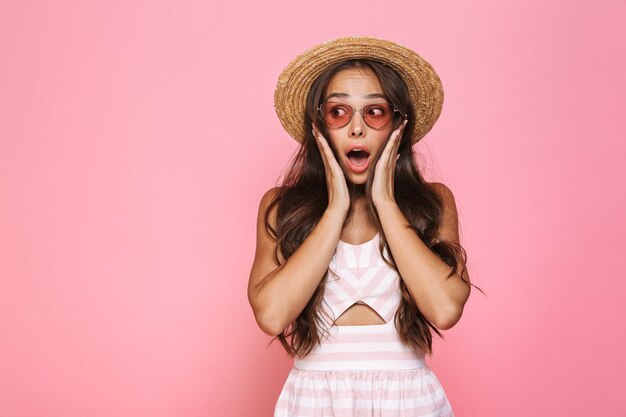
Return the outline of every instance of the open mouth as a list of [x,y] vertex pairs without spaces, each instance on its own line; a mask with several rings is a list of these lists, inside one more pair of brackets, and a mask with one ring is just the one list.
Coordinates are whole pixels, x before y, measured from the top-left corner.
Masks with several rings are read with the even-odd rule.
[[362,166],[367,160],[370,154],[366,151],[361,149],[355,149],[348,152],[347,157],[354,165],[358,166]]
[[348,152],[346,156],[350,169],[356,172],[362,172],[366,170],[369,164],[370,159],[370,155],[367,151],[363,149],[355,148]]

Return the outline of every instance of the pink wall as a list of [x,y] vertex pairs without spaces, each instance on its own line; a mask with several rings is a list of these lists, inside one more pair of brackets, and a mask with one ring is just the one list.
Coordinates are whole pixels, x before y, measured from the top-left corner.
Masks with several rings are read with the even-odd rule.
[[626,416],[626,364],[624,251],[626,189],[624,120],[626,83],[625,2],[520,1],[403,2],[382,9],[382,4],[351,0],[340,2],[265,2],[73,1],[3,0],[0,7],[0,416],[268,416],[290,365],[278,344],[266,349],[269,340],[256,326],[244,292],[254,251],[257,204],[262,193],[273,185],[296,147],[282,130],[273,110],[273,91],[279,71],[298,53],[318,42],[353,33],[389,38],[416,49],[439,70],[447,94],[442,116],[432,132],[419,145],[429,178],[447,183],[456,195],[472,280],[487,292],[487,298],[474,290],[461,322],[436,343],[431,365],[444,385],[457,416]]

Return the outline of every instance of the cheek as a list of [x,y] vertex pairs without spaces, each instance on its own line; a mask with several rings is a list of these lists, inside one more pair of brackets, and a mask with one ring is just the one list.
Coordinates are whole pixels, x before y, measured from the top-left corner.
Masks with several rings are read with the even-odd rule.
[[381,153],[383,151],[387,144],[389,139],[392,132],[391,130],[383,132],[379,132],[380,134],[377,138],[377,153]]

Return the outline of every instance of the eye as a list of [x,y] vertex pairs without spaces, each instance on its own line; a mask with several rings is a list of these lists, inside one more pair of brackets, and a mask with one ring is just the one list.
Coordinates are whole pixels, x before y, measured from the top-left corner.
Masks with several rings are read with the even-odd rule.
[[328,113],[331,117],[336,118],[341,118],[347,116],[349,113],[347,106],[340,104],[331,104],[328,109]]
[[371,105],[366,108],[366,114],[371,117],[375,118],[379,118],[383,117],[387,115],[389,111],[388,106],[376,104],[375,105]]

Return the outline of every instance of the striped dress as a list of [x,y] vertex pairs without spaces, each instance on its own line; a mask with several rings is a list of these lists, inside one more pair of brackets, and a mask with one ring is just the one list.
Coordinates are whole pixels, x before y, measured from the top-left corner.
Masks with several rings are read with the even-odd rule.
[[297,357],[280,394],[275,408],[274,417],[405,417],[413,416],[454,417],[451,406],[438,379],[426,363],[424,351],[411,349],[401,341],[394,325],[394,316],[401,300],[398,274],[383,261],[378,249],[379,233],[371,240],[359,245],[353,245],[340,241],[329,266],[322,307],[323,317],[338,317],[356,302],[365,303],[378,313],[387,324],[379,325],[329,326],[329,334],[313,351],[304,357]]

